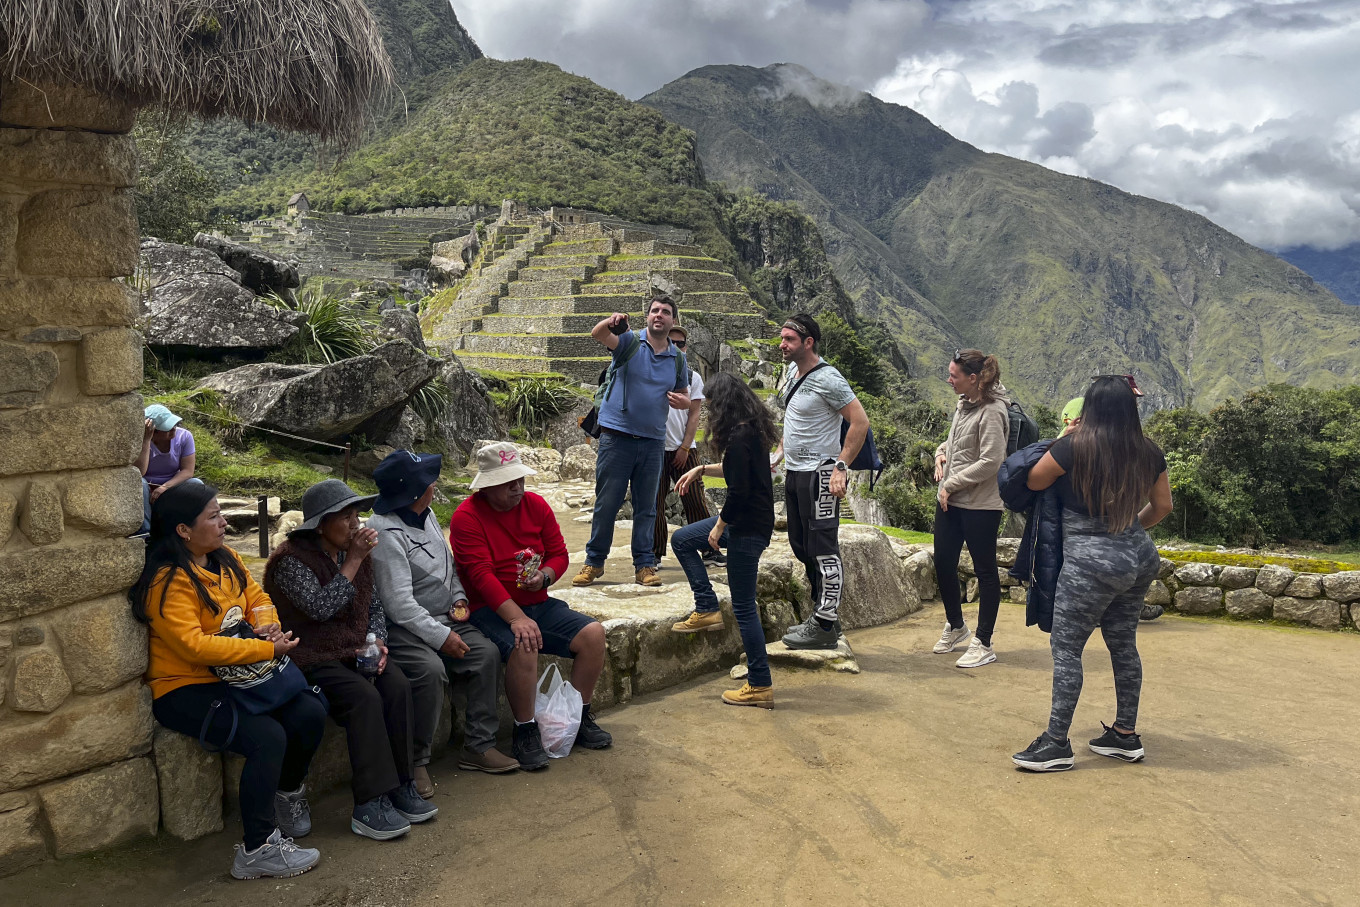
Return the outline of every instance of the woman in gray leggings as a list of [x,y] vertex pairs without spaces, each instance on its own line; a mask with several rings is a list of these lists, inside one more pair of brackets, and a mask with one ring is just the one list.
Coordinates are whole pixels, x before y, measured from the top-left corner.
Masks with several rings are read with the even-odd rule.
[[1054,666],[1052,706],[1048,727],[1027,749],[1012,756],[1016,766],[1033,771],[1061,771],[1074,767],[1068,732],[1083,683],[1082,651],[1097,625],[1111,654],[1117,703],[1114,723],[1089,743],[1092,752],[1130,762],[1140,761],[1145,753],[1135,729],[1143,674],[1135,637],[1145,593],[1158,574],[1160,558],[1146,531],[1173,509],[1165,457],[1158,446],[1142,434],[1132,382],[1127,376],[1097,376],[1085,396],[1079,429],[1057,440],[1031,471],[1026,485],[1034,491],[1054,487],[1063,503],[1063,564],[1056,591],[1051,639]]

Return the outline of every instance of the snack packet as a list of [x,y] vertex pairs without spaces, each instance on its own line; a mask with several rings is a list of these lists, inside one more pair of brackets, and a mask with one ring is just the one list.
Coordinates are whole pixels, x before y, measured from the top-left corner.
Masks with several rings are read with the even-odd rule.
[[529,547],[515,553],[515,558],[519,566],[516,581],[518,587],[525,588],[526,584],[539,567],[542,561],[542,555]]

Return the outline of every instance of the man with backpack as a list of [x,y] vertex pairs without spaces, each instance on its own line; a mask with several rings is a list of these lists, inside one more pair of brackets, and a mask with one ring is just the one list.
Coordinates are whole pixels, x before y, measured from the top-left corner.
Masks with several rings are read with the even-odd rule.
[[617,312],[599,321],[590,334],[613,353],[598,402],[598,424],[600,431],[597,454],[595,504],[590,538],[586,547],[586,563],[572,581],[575,586],[589,586],[604,573],[605,562],[612,544],[615,523],[626,493],[631,489],[633,508],[631,546],[636,582],[648,586],[660,586],[652,548],[657,489],[661,475],[668,409],[689,410],[688,371],[684,354],[668,337],[678,315],[678,306],[669,295],[657,294],[648,305],[645,330],[629,331],[627,315]]
[[814,611],[803,623],[791,627],[782,640],[793,649],[836,649],[839,637],[838,611],[843,591],[843,568],[838,543],[839,506],[848,489],[849,470],[869,434],[868,417],[845,377],[819,357],[816,348],[821,339],[820,325],[808,314],[795,314],[786,321],[780,330],[780,350],[787,365],[779,400],[784,409],[783,439],[771,469],[782,459],[786,464],[785,496],[789,543],[795,556],[804,564],[811,585]]

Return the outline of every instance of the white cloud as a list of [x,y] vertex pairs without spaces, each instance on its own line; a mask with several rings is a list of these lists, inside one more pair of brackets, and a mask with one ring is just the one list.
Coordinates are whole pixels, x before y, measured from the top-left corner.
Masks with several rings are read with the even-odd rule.
[[1360,240],[1360,17],[1360,3],[1346,0],[924,0],[453,0],[459,18],[491,57],[545,59],[635,98],[703,64],[795,62],[821,77],[910,106],[964,141],[1185,206],[1266,248],[1310,244],[1329,249]]

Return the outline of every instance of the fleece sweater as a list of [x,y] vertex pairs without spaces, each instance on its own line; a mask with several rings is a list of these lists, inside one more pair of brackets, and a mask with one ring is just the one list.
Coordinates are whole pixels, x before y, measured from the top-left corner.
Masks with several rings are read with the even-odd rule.
[[523,606],[539,605],[549,597],[546,590],[528,591],[517,586],[518,563],[514,556],[520,550],[531,549],[544,557],[539,569],[550,568],[559,579],[569,567],[569,555],[556,518],[547,502],[536,493],[526,492],[518,505],[508,512],[497,511],[487,505],[481,494],[472,494],[461,503],[451,518],[450,540],[462,578],[469,592],[469,604],[472,611],[487,606],[497,611],[507,599]]
[[1009,428],[1008,394],[999,384],[994,388],[994,400],[974,403],[960,395],[948,438],[937,449],[937,458],[941,453],[946,457],[940,488],[949,493],[949,506],[972,510],[1002,510],[1004,506],[999,492],[996,476],[1005,459]]
[[436,650],[447,640],[452,624],[450,612],[456,603],[468,599],[459,579],[454,559],[432,510],[427,510],[423,525],[417,528],[409,525],[396,513],[375,514],[368,519],[367,526],[378,532],[378,545],[370,555],[378,592],[390,626],[396,623],[413,634]]

